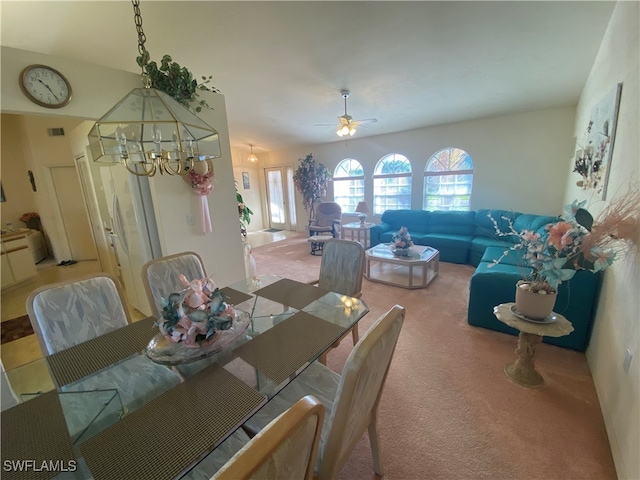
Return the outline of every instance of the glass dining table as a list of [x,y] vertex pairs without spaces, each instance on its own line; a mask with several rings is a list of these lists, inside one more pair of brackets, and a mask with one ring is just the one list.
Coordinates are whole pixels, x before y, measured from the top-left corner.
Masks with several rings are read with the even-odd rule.
[[[81,344],[2,373],[1,453],[3,479],[21,478],[168,479],[180,478],[216,448],[310,364],[316,360],[370,311],[365,302],[314,286],[272,275],[260,275],[223,288],[227,301],[235,306],[241,318],[248,318],[248,325],[231,341],[226,341],[221,349],[208,347],[197,353],[177,354],[156,347],[158,329],[152,316]],[[74,390],[73,385],[134,357],[148,359],[175,371],[181,380],[131,412],[123,404],[121,393],[132,385],[107,385],[84,391]]]

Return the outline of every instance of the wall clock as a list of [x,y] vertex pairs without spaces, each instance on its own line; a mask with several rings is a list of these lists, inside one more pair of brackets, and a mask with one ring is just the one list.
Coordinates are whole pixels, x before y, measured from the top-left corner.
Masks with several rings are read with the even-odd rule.
[[61,108],[68,104],[72,96],[72,91],[71,86],[67,79],[58,71],[51,67],[37,64],[28,66],[22,70],[19,80],[20,86],[23,92],[30,100],[38,105],[48,108]]

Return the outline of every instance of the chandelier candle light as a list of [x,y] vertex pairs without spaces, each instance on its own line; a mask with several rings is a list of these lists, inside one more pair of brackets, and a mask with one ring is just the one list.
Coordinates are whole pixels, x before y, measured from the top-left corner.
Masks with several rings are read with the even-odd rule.
[[[191,171],[195,163],[221,157],[221,151],[218,132],[166,93],[152,87],[147,66],[149,55],[144,45],[146,40],[142,27],[142,20],[139,8],[139,0],[133,0],[134,18],[138,35],[138,50],[142,59],[142,79],[144,88],[135,88],[94,124],[88,136],[91,150],[94,161],[124,164],[128,171],[139,176],[152,176],[156,173],[174,175],[185,175]],[[162,73],[169,78],[169,72]],[[164,56],[163,65],[166,59],[171,57]]]

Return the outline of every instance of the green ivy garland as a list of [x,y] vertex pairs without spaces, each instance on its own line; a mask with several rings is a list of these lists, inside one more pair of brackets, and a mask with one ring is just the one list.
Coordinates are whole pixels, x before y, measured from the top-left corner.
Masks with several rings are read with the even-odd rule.
[[145,50],[142,55],[136,57],[136,62],[141,68],[145,69],[151,83],[151,87],[162,91],[168,94],[182,105],[198,113],[204,108],[211,108],[205,100],[198,100],[198,90],[216,93],[221,93],[216,87],[208,87],[206,84],[211,82],[212,76],[207,77],[203,76],[201,83],[198,83],[187,67],[184,67],[172,60],[171,55],[163,55],[159,66],[155,61],[150,61],[150,56],[149,52]]

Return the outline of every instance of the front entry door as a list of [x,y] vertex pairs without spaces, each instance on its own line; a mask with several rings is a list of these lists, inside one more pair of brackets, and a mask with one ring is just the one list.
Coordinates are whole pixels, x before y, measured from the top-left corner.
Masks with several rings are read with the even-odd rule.
[[285,182],[284,169],[280,167],[265,169],[266,185],[268,204],[269,227],[271,228],[284,230],[288,229],[286,209]]

